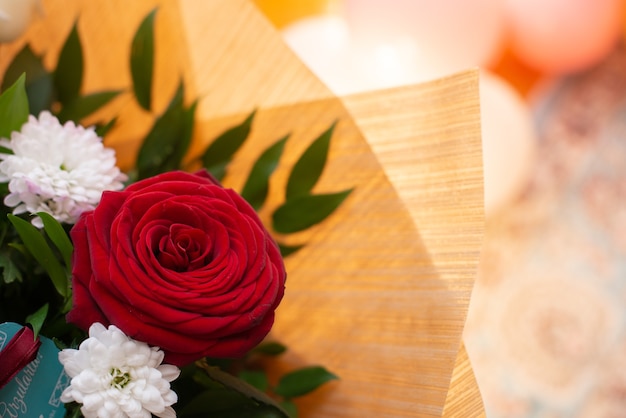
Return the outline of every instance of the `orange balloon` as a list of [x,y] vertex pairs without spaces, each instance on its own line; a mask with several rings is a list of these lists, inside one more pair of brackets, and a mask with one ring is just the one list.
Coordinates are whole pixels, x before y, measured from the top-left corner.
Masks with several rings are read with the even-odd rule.
[[626,0],[622,0],[622,26],[622,38],[625,42],[626,40]]
[[511,49],[510,43],[506,44],[500,57],[493,64],[489,66],[489,70],[498,76],[506,80],[512,86],[525,98],[530,93],[542,77],[542,73],[537,70],[530,67],[523,62],[515,55]]
[[321,14],[331,14],[335,13],[339,6],[340,0],[299,0],[295,1],[291,0],[253,0],[256,5],[268,18],[277,28],[282,28],[298,20],[303,18]]

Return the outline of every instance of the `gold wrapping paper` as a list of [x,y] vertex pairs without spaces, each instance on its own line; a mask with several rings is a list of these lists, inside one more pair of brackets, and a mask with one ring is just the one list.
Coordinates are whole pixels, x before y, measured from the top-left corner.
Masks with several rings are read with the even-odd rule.
[[[477,71],[471,71],[426,84],[337,99],[288,49],[270,23],[247,0],[146,0],[120,1],[67,0],[62,2],[43,1],[44,16],[37,18],[25,36],[13,45],[0,45],[0,72],[26,41],[53,66],[60,46],[77,18],[86,59],[84,91],[131,87],[128,60],[131,37],[144,15],[158,6],[154,97],[158,113],[166,106],[181,76],[186,82],[188,99],[201,98],[192,154],[222,130],[259,108],[251,138],[238,153],[225,185],[239,189],[262,148],[291,132],[280,167],[272,181],[268,206],[261,214],[266,220],[272,208],[280,204],[288,170],[307,145],[335,120],[339,122],[332,141],[329,163],[315,191],[330,192],[356,187],[350,198],[325,223],[287,238],[292,243],[309,242],[305,248],[287,259],[288,279],[286,296],[278,311],[273,336],[290,346],[289,353],[276,368],[322,363],[342,378],[300,401],[303,417],[345,417],[482,416],[482,402],[461,337],[478,261],[483,229],[482,169]],[[118,151],[118,159],[124,168],[131,167],[139,142],[154,116],[138,108],[126,93],[101,114],[121,114],[118,125],[106,141]]]

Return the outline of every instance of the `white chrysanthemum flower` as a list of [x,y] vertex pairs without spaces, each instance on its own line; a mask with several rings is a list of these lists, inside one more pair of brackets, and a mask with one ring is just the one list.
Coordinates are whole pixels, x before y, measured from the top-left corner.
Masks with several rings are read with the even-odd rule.
[[[45,110],[40,114],[38,119],[31,115],[19,132],[13,132],[10,140],[0,139],[0,145],[11,150],[14,154],[0,154],[0,182],[9,181],[9,193],[4,199],[5,206],[14,207],[13,214],[47,212],[60,222],[75,223],[81,213],[94,209],[105,190],[122,190],[126,176],[117,169],[114,149],[105,148],[93,128],[85,128],[70,122],[61,125],[57,118]],[[33,220],[34,225],[41,227],[42,221],[38,217]]]
[[79,345],[79,349],[64,349],[59,354],[59,359],[71,380],[70,384],[61,395],[61,400],[66,403],[74,401],[82,404],[81,411],[85,418],[150,418],[151,414],[163,418],[175,418],[176,414],[171,405],[177,401],[177,394],[170,389],[170,382],[179,377],[180,371],[176,366],[161,364],[165,353],[155,347],[150,347],[145,343],[136,341],[128,337],[118,328],[112,325],[106,328],[101,323],[94,323],[89,330],[89,337]]

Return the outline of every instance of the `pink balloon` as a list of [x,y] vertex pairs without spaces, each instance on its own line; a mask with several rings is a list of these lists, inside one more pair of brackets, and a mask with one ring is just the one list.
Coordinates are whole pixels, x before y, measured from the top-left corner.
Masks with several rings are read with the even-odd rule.
[[620,37],[622,21],[623,0],[507,0],[508,20],[511,32],[513,52],[526,64],[540,71],[553,74],[571,73],[584,69],[598,62],[610,52]]

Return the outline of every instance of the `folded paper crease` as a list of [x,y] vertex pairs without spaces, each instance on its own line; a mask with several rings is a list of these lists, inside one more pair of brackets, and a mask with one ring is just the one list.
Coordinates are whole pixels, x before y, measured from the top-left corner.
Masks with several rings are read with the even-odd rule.
[[[250,139],[238,153],[225,183],[238,189],[261,149],[291,132],[280,167],[272,181],[268,206],[260,214],[266,219],[283,198],[280,192],[289,168],[309,143],[335,120],[339,121],[332,141],[329,163],[315,192],[332,192],[354,187],[355,191],[325,223],[290,238],[308,246],[287,259],[288,279],[286,296],[278,314],[273,334],[290,346],[288,361],[302,364],[321,363],[338,374],[341,380],[302,401],[303,417],[408,416],[482,416],[482,402],[461,337],[478,262],[483,230],[482,166],[477,71],[473,70],[425,84],[337,98],[292,53],[269,23],[248,0],[147,0],[95,2],[80,0],[57,2],[43,0],[46,17],[36,22],[20,44],[0,46],[0,72],[27,39],[38,53],[52,51],[44,60],[51,62],[77,16],[87,63],[84,91],[129,87],[128,55],[131,36],[144,15],[157,6],[157,69],[155,75],[155,109],[163,110],[182,76],[186,83],[188,100],[200,97],[194,147],[196,153],[212,136],[259,108]],[[116,149],[122,167],[131,166],[141,136],[154,118],[123,95],[111,105],[110,114],[121,113],[119,124],[106,140]]]

